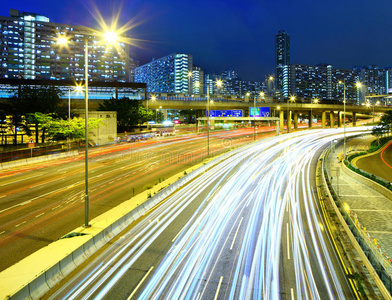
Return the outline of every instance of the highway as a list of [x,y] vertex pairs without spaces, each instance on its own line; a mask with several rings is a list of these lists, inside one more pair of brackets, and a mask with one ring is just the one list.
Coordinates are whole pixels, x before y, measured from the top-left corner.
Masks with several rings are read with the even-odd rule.
[[[0,272],[23,258],[63,236],[84,223],[84,154],[74,157],[7,170],[0,173],[0,258]],[[150,140],[136,143],[129,143],[93,149],[89,153],[89,174],[90,220],[151,186],[204,160],[207,155],[207,140],[206,133],[184,136]],[[251,142],[253,138],[253,127],[228,131],[211,132],[210,141],[211,157],[229,150],[233,147]],[[274,135],[275,128],[261,128],[259,138],[263,135]]]
[[[321,151],[335,139],[342,136],[342,130],[333,129],[298,132],[267,139],[234,151],[229,158],[217,164],[168,198],[142,219],[132,226],[93,260],[77,270],[69,281],[50,295],[50,299],[277,299],[351,299],[355,298],[342,266],[333,249],[333,242],[327,232],[327,226],[323,220],[316,192],[315,167]],[[347,130],[347,136],[357,134],[354,129]]]

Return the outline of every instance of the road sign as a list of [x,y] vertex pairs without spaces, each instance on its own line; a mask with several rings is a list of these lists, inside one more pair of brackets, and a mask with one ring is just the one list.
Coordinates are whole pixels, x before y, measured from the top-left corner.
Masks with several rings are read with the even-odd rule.
[[249,107],[249,116],[252,117],[271,117],[271,111],[270,107]]
[[[209,110],[209,117],[243,117],[243,110]],[[208,117],[207,113],[206,114]]]
[[33,139],[31,137],[28,143],[28,147],[30,148],[34,148],[35,147],[35,143]]

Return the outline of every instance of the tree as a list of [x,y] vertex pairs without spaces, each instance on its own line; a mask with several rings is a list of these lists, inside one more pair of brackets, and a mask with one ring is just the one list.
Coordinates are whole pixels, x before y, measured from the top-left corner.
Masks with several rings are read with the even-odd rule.
[[[65,120],[60,118],[55,118],[51,115],[41,114],[36,114],[37,119],[41,125],[41,128],[46,131],[47,137],[52,141],[63,141],[68,139],[75,140],[79,140],[85,138],[85,119],[81,118],[77,118],[69,119]],[[96,129],[102,124],[102,120],[97,119],[93,118],[88,118],[88,129]]]
[[117,111],[117,123],[119,131],[128,131],[132,128],[147,121],[148,119],[151,120],[155,117],[153,111],[149,109],[147,113],[147,111],[142,104],[142,102],[137,100],[132,100],[125,98],[118,99],[112,98],[108,100],[104,100],[101,104],[100,102],[98,110],[103,111]]
[[193,123],[195,122],[196,118],[196,112],[193,110],[181,110],[180,113],[184,118],[184,122],[188,124]]
[[371,134],[375,136],[376,138],[377,136],[377,143],[379,147],[380,144],[380,139],[385,131],[385,128],[382,126],[374,126]]
[[[24,130],[28,135],[32,134],[29,125],[30,124],[34,125],[36,134],[36,140],[38,143],[39,133],[39,122],[34,113],[53,114],[58,117],[66,116],[66,107],[63,103],[60,97],[62,92],[56,87],[52,86],[41,86],[37,87],[25,86],[19,86],[18,92],[0,105],[0,110],[6,115],[10,116],[10,129],[15,135],[14,142],[16,145],[17,129],[19,128]],[[42,142],[44,142],[45,135],[42,133]]]
[[24,121],[24,117],[26,113],[27,104],[24,100],[14,96],[9,99],[8,101],[0,103],[0,107],[1,115],[9,116],[9,122],[6,122],[6,124],[14,135],[14,144],[17,145],[17,132],[21,129],[28,133],[29,133],[29,128]]
[[390,132],[392,124],[392,110],[387,110],[381,118],[379,124],[379,126],[383,127],[385,132]]

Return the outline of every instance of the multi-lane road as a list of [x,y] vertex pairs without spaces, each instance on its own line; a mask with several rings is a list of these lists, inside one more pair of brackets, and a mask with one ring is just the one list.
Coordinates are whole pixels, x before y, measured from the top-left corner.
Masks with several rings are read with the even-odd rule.
[[240,299],[351,299],[355,297],[343,267],[333,249],[333,242],[327,232],[327,225],[321,215],[315,180],[315,170],[320,152],[342,133],[339,129],[306,131],[267,139],[233,152],[229,158],[220,162],[172,195],[134,225],[123,235],[92,261],[80,268],[69,281],[51,295],[52,299]]
[[[76,157],[17,168],[4,171],[0,174],[0,271],[5,269],[30,254],[56,240],[84,223],[84,155]],[[205,159],[207,155],[207,139],[206,134],[198,134],[171,138],[150,140],[143,142],[113,146],[91,150],[89,156],[90,220],[153,185]],[[225,152],[233,147],[251,142],[253,138],[253,128],[235,130],[210,133],[210,152],[212,156]],[[266,128],[260,135],[274,135],[274,128]]]

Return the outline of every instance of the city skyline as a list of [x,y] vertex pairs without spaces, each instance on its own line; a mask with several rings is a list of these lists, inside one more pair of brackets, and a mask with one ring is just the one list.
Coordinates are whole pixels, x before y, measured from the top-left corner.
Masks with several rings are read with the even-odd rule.
[[141,65],[174,52],[193,54],[194,64],[200,66],[208,73],[218,74],[229,68],[237,70],[240,77],[246,80],[264,80],[265,75],[275,73],[275,37],[279,30],[284,30],[291,36],[291,63],[315,65],[322,63],[330,64],[335,67],[349,69],[356,65],[377,65],[382,68],[392,65],[386,49],[392,46],[392,39],[384,33],[384,28],[388,28],[391,22],[388,16],[392,3],[382,0],[376,5],[363,1],[358,3],[350,2],[307,3],[303,0],[292,3],[286,0],[276,1],[272,3],[257,3],[253,1],[216,1],[212,3],[203,0],[195,4],[182,1],[172,1],[170,6],[156,0],[125,2],[115,1],[107,4],[102,1],[74,1],[54,2],[43,0],[33,2],[27,1],[10,1],[6,0],[0,9],[0,15],[8,16],[11,9],[42,14],[50,18],[51,22],[66,24],[81,25],[97,28],[97,23],[92,14],[95,5],[107,21],[122,7],[119,17],[119,27],[134,18],[135,26],[128,33],[129,37],[144,41],[139,43],[140,48],[131,46],[131,56],[140,61]]

